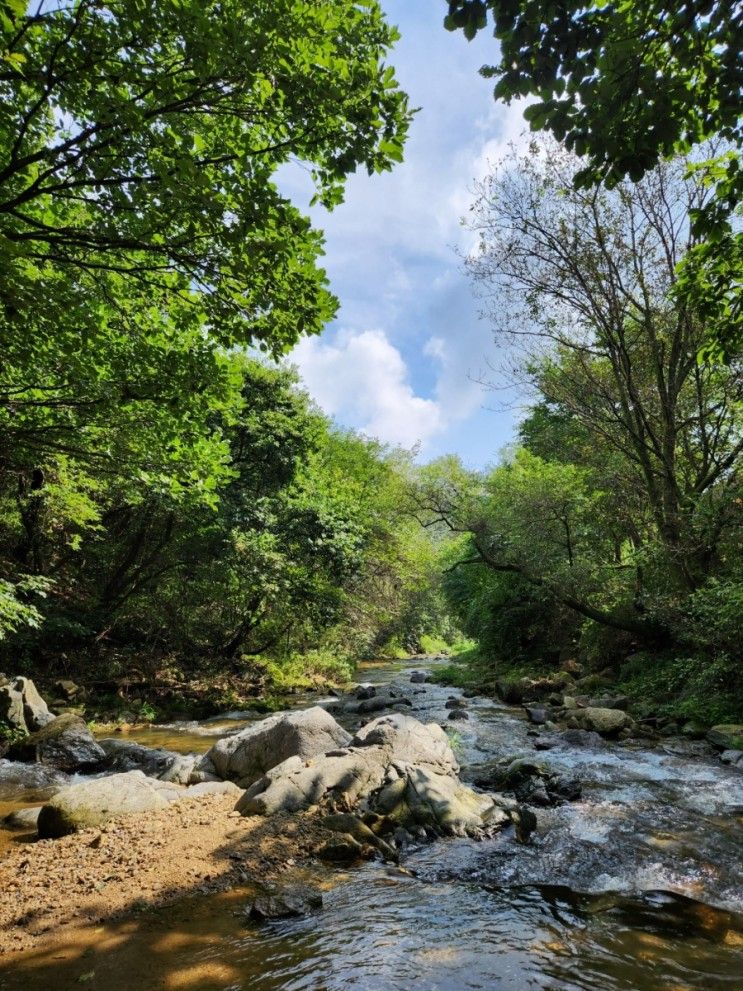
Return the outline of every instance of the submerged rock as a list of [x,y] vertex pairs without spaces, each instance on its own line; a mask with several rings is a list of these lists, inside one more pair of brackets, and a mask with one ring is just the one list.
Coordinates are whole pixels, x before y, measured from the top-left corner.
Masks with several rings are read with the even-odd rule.
[[386,815],[395,826],[426,827],[439,834],[460,835],[477,835],[506,821],[508,817],[496,807],[491,797],[476,793],[458,780],[458,766],[445,732],[435,724],[424,725],[409,716],[394,714],[377,718],[359,730],[347,748],[306,759],[294,756],[275,767],[249,789],[236,806],[244,815],[265,815],[302,809],[330,801],[342,802],[348,808],[356,807]]
[[105,759],[106,753],[96,741],[83,719],[73,714],[64,714],[54,719],[41,729],[11,747],[8,755],[16,760],[46,764],[67,772],[97,769]]
[[246,907],[245,914],[249,919],[260,921],[283,918],[303,916],[323,906],[323,899],[320,891],[306,886],[292,886],[279,891],[266,891],[258,895]]
[[428,672],[416,670],[412,672],[410,679],[411,684],[421,684],[425,683],[430,680],[430,676]]
[[334,748],[346,746],[352,738],[325,709],[315,706],[306,710],[277,714],[250,726],[238,733],[217,742],[206,755],[220,777],[234,781],[244,788],[249,787],[268,771],[288,758],[304,759],[314,757]]

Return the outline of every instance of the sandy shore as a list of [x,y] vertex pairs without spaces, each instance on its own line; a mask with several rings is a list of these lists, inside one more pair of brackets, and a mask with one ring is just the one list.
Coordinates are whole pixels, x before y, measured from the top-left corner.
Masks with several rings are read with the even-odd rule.
[[86,926],[143,911],[147,907],[163,905],[185,897],[268,881],[298,864],[316,847],[320,831],[310,815],[247,819],[234,812],[234,797],[211,796],[181,802],[145,816],[120,817],[97,829],[89,829],[65,838],[23,844],[0,861],[0,952],[5,953],[33,948],[64,935],[65,927]]

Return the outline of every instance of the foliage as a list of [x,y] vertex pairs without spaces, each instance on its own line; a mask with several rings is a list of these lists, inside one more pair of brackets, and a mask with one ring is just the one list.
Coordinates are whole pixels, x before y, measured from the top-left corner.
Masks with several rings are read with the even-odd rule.
[[50,583],[38,576],[25,576],[13,582],[0,578],[0,641],[23,627],[38,628],[44,619],[38,606],[28,599],[35,597],[40,598],[46,596]]
[[318,196],[328,207],[340,201],[345,178],[359,167],[381,172],[399,161],[410,113],[384,56],[396,37],[375,3],[219,2],[195,0],[146,4],[123,0],[103,6],[88,0],[25,7],[13,1],[2,6],[0,54],[0,323],[4,358],[0,372],[0,475],[0,485],[22,490],[27,506],[27,539],[17,552],[21,565],[44,571],[43,548],[37,546],[34,494],[56,480],[68,499],[66,523],[76,541],[90,528],[90,490],[113,475],[133,500],[145,489],[159,497],[216,504],[216,493],[229,477],[229,450],[222,428],[241,413],[241,378],[230,355],[235,346],[254,345],[278,356],[303,334],[319,332],[336,307],[318,263],[323,238],[275,186],[276,170],[294,160],[313,170]]
[[[232,673],[261,690],[311,684],[318,680],[346,680],[352,658],[371,654],[394,635],[407,645],[440,628],[443,608],[432,589],[435,555],[425,534],[401,512],[403,478],[408,470],[408,457],[333,427],[310,403],[291,370],[234,354],[230,370],[241,383],[241,414],[212,422],[226,442],[228,472],[209,502],[149,486],[142,489],[101,477],[89,491],[85,505],[91,523],[70,540],[70,526],[58,525],[51,469],[35,496],[38,555],[55,578],[39,634],[29,631],[13,640],[14,653],[101,652],[109,676],[117,673],[112,655],[122,649],[154,657],[177,657],[183,672],[199,673],[208,658],[214,672]],[[25,504],[8,499],[5,510],[6,546],[23,535]]]
[[725,150],[696,165],[705,169],[710,196],[695,206],[690,219],[698,236],[708,238],[707,243],[690,246],[687,258],[680,262],[680,290],[690,308],[698,307],[709,331],[703,353],[726,359],[735,354],[743,340],[743,318],[740,308],[742,234],[734,232],[732,219],[743,194],[743,169],[739,158],[743,135],[740,112],[741,72],[738,43],[743,25],[739,5],[732,0],[677,3],[661,0],[609,3],[575,0],[557,5],[545,2],[505,2],[501,0],[448,0],[447,29],[464,31],[470,39],[492,19],[501,60],[480,70],[484,76],[496,79],[495,99],[531,98],[524,115],[533,131],[545,129],[570,151],[588,161],[574,176],[578,186],[615,185],[626,177],[637,182],[675,153],[687,153],[708,139],[715,139]]
[[[552,671],[563,657],[577,656],[597,667],[621,668],[627,655],[671,657],[672,697],[663,703],[680,713],[731,713],[736,707],[732,658],[738,656],[741,632],[740,539],[741,374],[738,361],[697,360],[707,331],[699,309],[690,309],[678,291],[680,256],[697,242],[689,215],[707,192],[698,172],[689,173],[685,161],[665,163],[636,183],[621,183],[613,189],[575,187],[576,161],[558,147],[547,147],[509,158],[481,185],[471,221],[480,245],[466,260],[498,341],[520,356],[519,381],[531,388],[534,401],[520,428],[520,442],[487,472],[469,472],[453,457],[420,469],[410,495],[412,509],[427,527],[450,533],[443,587],[450,608],[464,632],[479,642],[469,664],[474,677],[485,682],[504,670]],[[638,669],[633,676],[658,706],[660,681]]]
[[703,655],[681,656],[674,654],[651,656],[641,654],[635,656],[622,668],[617,686],[618,690],[629,695],[638,715],[661,714],[684,722],[690,721],[705,725],[739,722],[743,711],[743,694],[741,690],[739,664],[731,655],[719,654],[711,657]]

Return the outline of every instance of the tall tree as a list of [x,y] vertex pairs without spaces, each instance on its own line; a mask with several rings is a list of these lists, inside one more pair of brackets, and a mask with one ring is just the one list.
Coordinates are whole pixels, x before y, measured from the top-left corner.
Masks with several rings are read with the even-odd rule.
[[540,0],[448,0],[447,29],[464,31],[469,39],[491,22],[500,48],[500,62],[482,67],[482,75],[496,79],[495,99],[531,98],[524,115],[533,130],[545,129],[586,162],[574,177],[579,184],[616,183],[627,177],[636,181],[673,153],[686,153],[707,139],[716,138],[725,144],[715,160],[707,163],[706,177],[714,192],[691,216],[698,233],[709,237],[708,242],[697,244],[684,261],[685,271],[678,290],[705,313],[708,323],[707,351],[730,356],[743,341],[743,308],[741,302],[743,235],[735,234],[732,219],[743,194],[743,170],[739,159],[743,136],[740,109],[743,67],[740,51],[743,13],[736,0],[651,0],[643,3],[633,0],[611,3],[577,0],[556,4]]

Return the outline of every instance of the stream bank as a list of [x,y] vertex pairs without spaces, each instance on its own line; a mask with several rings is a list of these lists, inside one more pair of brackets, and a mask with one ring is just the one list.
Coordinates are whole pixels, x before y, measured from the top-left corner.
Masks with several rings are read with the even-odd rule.
[[[610,742],[581,747],[560,740],[548,751],[534,751],[535,732],[522,711],[481,698],[463,700],[469,720],[450,722],[446,701],[461,694],[429,683],[410,686],[411,669],[403,665],[367,667],[360,677],[379,686],[391,680],[408,688],[412,716],[447,726],[464,773],[511,756],[538,758],[550,771],[579,776],[582,784],[581,800],[536,810],[538,826],[530,844],[518,845],[508,833],[481,842],[459,839],[412,846],[403,859],[403,870],[374,862],[351,870],[320,869],[326,890],[324,908],[301,919],[246,924],[242,909],[251,892],[247,887],[180,901],[170,907],[138,912],[122,921],[71,930],[1,962],[0,989],[77,988],[80,982],[114,991],[126,988],[256,989],[260,991],[338,991],[352,985],[364,991],[392,988],[456,991],[468,988],[639,991],[711,991],[738,988],[743,964],[742,895],[739,878],[741,774],[711,758],[694,757],[682,740],[654,746]],[[191,749],[190,736],[215,736],[213,724],[164,727],[163,734],[182,734],[183,749]]]

